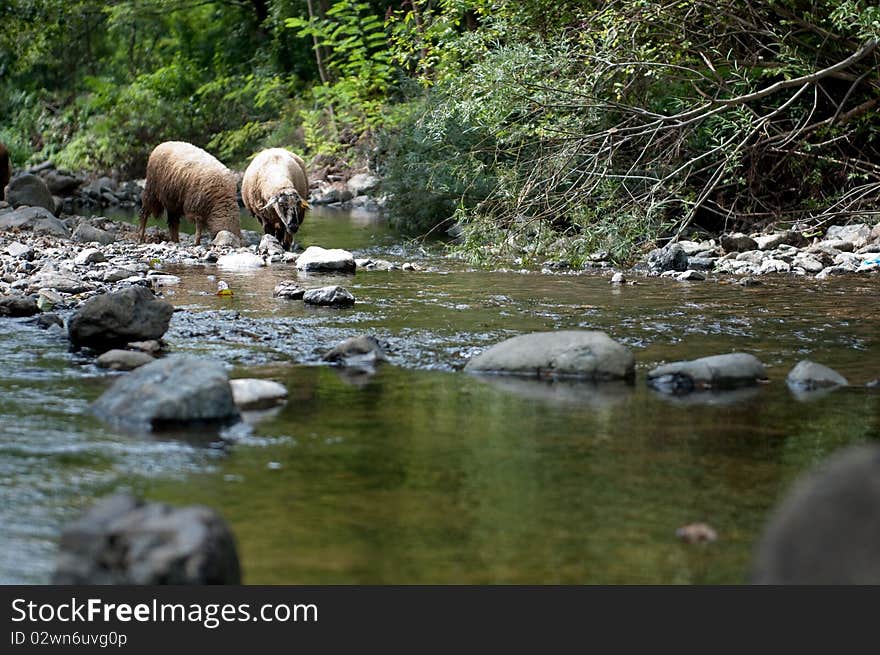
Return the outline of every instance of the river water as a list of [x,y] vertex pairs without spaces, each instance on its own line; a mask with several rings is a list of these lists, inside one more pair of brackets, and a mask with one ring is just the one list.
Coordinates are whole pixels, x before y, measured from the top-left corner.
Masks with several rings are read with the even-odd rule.
[[[228,363],[232,377],[261,377],[280,381],[290,390],[287,405],[217,434],[131,435],[117,432],[88,414],[88,406],[115,378],[65,342],[21,319],[3,319],[0,338],[0,584],[49,582],[61,526],[101,496],[121,489],[173,504],[205,504],[220,510],[237,536],[246,584],[560,583],[565,584],[734,584],[746,582],[753,550],[769,511],[799,475],[845,444],[880,439],[880,392],[857,386],[880,376],[880,287],[876,276],[820,281],[776,277],[757,287],[640,278],[635,286],[610,286],[607,273],[574,275],[484,271],[444,257],[440,248],[409,244],[374,217],[317,209],[302,226],[299,243],[351,249],[357,255],[416,263],[423,271],[360,271],[353,277],[298,276],[308,287],[340,282],[358,297],[353,309],[312,308],[271,297],[276,282],[298,277],[292,265],[277,265],[254,272],[228,273],[211,266],[166,269],[183,279],[165,294],[178,308],[166,337],[172,352],[202,354]],[[637,360],[636,385],[554,384],[501,378],[478,378],[460,371],[469,356],[492,343],[523,332],[571,328],[600,329],[633,349]],[[757,388],[726,395],[662,396],[645,387],[645,372],[660,363],[734,351],[752,352],[767,365],[771,381]],[[347,336],[371,333],[389,344],[391,361],[372,376],[347,375],[320,362],[320,355]],[[783,382],[790,367],[805,357],[833,366],[855,386],[818,397],[798,399]],[[688,545],[675,539],[676,527],[698,521],[708,522],[720,535],[715,543]],[[234,296],[215,296],[219,280],[229,283]]]

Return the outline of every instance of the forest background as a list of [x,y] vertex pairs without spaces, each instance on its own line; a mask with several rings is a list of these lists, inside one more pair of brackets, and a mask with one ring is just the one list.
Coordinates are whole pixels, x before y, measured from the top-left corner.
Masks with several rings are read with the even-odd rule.
[[458,252],[476,261],[560,259],[576,267],[600,249],[619,262],[662,240],[702,230],[757,230],[771,225],[796,227],[807,234],[856,214],[880,211],[880,9],[873,0],[581,0],[416,0],[356,2],[351,0],[8,0],[0,5],[0,134],[17,168],[49,159],[69,171],[142,177],[150,150],[162,140],[186,140],[203,147],[238,170],[262,147],[285,146],[310,159],[380,173],[391,221],[401,232],[443,236],[454,225]]

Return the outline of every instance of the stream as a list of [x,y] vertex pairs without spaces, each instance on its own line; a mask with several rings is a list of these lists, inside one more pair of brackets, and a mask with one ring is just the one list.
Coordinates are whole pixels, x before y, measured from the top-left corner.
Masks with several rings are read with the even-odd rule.
[[[118,375],[95,367],[93,359],[25,319],[2,319],[0,332],[0,584],[48,584],[61,527],[102,495],[124,490],[170,504],[208,504],[225,516],[237,538],[245,584],[733,584],[747,583],[752,552],[769,513],[797,477],[843,445],[880,439],[880,390],[863,386],[880,375],[880,289],[877,276],[810,279],[767,277],[760,286],[636,277],[637,285],[611,286],[610,273],[554,274],[479,269],[446,257],[440,247],[408,243],[374,215],[318,208],[306,219],[296,241],[414,265],[420,270],[360,271],[354,276],[305,275],[286,263],[248,272],[219,271],[215,265],[164,268],[182,281],[162,291],[177,308],[165,339],[171,352],[204,355],[227,363],[231,377],[259,377],[283,382],[290,395],[283,408],[246,415],[246,421],[219,434],[129,435],[99,422],[87,409]],[[634,351],[637,363],[636,385],[543,382],[502,377],[481,378],[460,372],[469,357],[495,342],[524,332],[560,329],[602,330]],[[736,392],[669,397],[646,388],[645,373],[660,363],[734,351],[752,352],[768,367],[769,383]],[[372,375],[353,375],[322,363],[321,355],[346,337],[366,333],[387,343],[390,361]],[[831,366],[848,378],[852,386],[806,399],[792,395],[784,381],[789,369],[805,358]],[[314,308],[271,295],[277,282],[297,278],[305,286],[343,285],[358,299],[351,309]],[[676,528],[692,522],[708,522],[719,534],[713,543],[684,544],[675,537]],[[215,295],[219,280],[228,283],[233,296]]]

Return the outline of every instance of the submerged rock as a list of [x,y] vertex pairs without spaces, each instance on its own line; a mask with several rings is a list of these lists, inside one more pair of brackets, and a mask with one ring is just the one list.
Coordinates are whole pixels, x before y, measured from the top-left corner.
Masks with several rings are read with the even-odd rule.
[[767,377],[763,364],[753,355],[745,353],[732,353],[706,357],[690,361],[674,362],[659,366],[648,373],[647,380],[649,386],[664,393],[682,393],[710,389],[729,389],[756,384]]
[[82,304],[70,320],[68,328],[69,338],[74,345],[104,351],[134,341],[159,339],[167,331],[174,309],[171,304],[156,297],[147,287],[133,286],[122,290],[93,297]]
[[355,260],[351,252],[340,249],[326,249],[316,246],[310,246],[296,259],[296,268],[303,271],[318,272],[331,272],[354,273],[356,269]]
[[61,535],[57,567],[52,577],[52,585],[182,585],[241,584],[241,569],[234,536],[223,518],[213,509],[203,506],[172,507],[163,503],[145,502],[127,494],[118,494],[101,500],[82,516],[65,527]]
[[91,411],[103,420],[134,430],[148,430],[207,423],[228,424],[240,418],[233,397],[226,370],[220,362],[184,355],[163,358],[145,365],[118,380],[92,404]]
[[229,381],[232,391],[234,401],[237,407],[242,410],[251,410],[266,409],[284,403],[288,395],[288,391],[284,385],[270,380],[254,379],[233,379]]
[[347,339],[334,347],[323,356],[322,360],[349,367],[372,367],[378,362],[387,360],[384,347],[376,338],[370,335],[361,335]]
[[520,335],[494,345],[470,360],[465,367],[466,371],[517,375],[532,377],[571,377],[595,380],[634,379],[635,358],[629,349],[613,340],[605,332],[568,330],[553,332],[542,332]]
[[328,286],[315,289],[311,289],[304,292],[303,297],[304,303],[314,305],[340,307],[345,307],[354,305],[355,301],[355,297],[345,288],[338,286]]
[[704,543],[717,541],[718,536],[716,530],[706,523],[692,523],[678,528],[675,533],[678,538],[686,543]]
[[295,281],[284,281],[275,286],[273,294],[273,297],[294,300],[301,300],[306,290]]
[[812,391],[818,389],[849,385],[847,379],[829,367],[807,360],[802,360],[790,371],[786,379],[788,386],[795,391]]
[[114,370],[130,371],[149,363],[155,361],[154,357],[143,352],[118,349],[113,349],[101,354],[96,360],[97,366]]
[[765,527],[754,556],[750,583],[755,584],[880,584],[880,501],[880,446],[873,444],[849,447],[831,456],[816,469],[798,479],[772,513]]

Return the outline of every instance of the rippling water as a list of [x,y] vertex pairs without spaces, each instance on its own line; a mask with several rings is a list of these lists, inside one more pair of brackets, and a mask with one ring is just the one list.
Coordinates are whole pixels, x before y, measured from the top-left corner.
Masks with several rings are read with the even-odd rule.
[[[81,355],[68,352],[66,340],[14,318],[0,323],[0,552],[0,583],[46,583],[51,575],[59,528],[99,496],[124,488],[164,502],[209,504],[223,513],[238,536],[246,583],[733,583],[745,581],[751,552],[768,511],[796,476],[845,443],[880,439],[880,392],[854,387],[807,400],[794,398],[783,383],[787,371],[803,357],[831,365],[857,386],[880,376],[880,289],[877,276],[823,281],[776,279],[758,287],[645,279],[635,286],[612,287],[602,275],[550,275],[476,270],[401,240],[374,218],[324,210],[310,215],[299,236],[300,243],[352,249],[355,254],[417,263],[424,271],[359,271],[355,277],[298,276],[307,287],[341,282],[359,299],[352,309],[313,308],[271,297],[277,281],[298,278],[293,266],[279,265],[244,274],[221,271],[214,266],[168,269],[183,281],[165,290],[167,299],[186,311],[175,312],[167,338],[172,351],[198,353],[225,361],[234,377],[269,377],[287,385],[290,402],[224,434],[143,436],[119,434],[90,416],[88,406],[114,378]],[[637,385],[550,384],[509,379],[480,379],[460,372],[469,355],[500,339],[527,331],[565,328],[601,329],[632,348],[637,358]],[[768,367],[770,383],[733,394],[666,398],[646,389],[643,374],[657,363],[733,351],[754,352]],[[340,340],[366,331],[389,343],[391,362],[374,376],[347,376],[320,363],[320,356]],[[674,538],[678,525],[706,520],[720,533],[716,543],[687,547]],[[235,290],[232,297],[214,296],[219,279]]]

